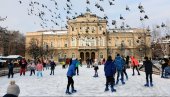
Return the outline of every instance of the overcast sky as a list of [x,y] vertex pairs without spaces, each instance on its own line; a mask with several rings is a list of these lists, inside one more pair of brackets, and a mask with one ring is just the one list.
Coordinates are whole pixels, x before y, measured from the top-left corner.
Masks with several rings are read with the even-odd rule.
[[[72,9],[74,9],[70,12],[77,12],[78,14],[86,12],[86,7],[88,7],[91,9],[92,13],[96,14],[101,17],[103,17],[105,13],[108,17],[109,25],[110,23],[109,28],[113,28],[114,27],[110,24],[112,20],[116,20],[119,26],[123,20],[118,19],[121,13],[124,18],[125,18],[124,22],[132,27],[141,27],[142,23],[139,21],[140,16],[144,16],[145,14],[149,16],[149,20],[145,20],[143,24],[146,26],[152,26],[157,24],[161,25],[162,21],[163,22],[167,23],[167,21],[170,21],[170,11],[169,13],[170,7],[170,0],[116,0],[112,3],[116,4],[112,6],[109,6],[108,0],[107,0],[103,0],[103,2],[99,0],[88,0],[90,1],[90,5],[86,5],[86,0],[69,0],[71,1],[73,5]],[[22,0],[22,4],[19,4],[18,0],[0,0],[0,17],[4,17],[8,16],[6,20],[0,22],[0,26],[5,27],[6,27],[10,30],[18,30],[23,33],[34,31],[41,30],[43,29],[40,25],[42,21],[36,16],[31,15],[31,16],[28,15],[29,3],[31,0]],[[52,29],[51,28],[53,25],[54,29],[59,29],[66,24],[66,12],[64,12],[63,8],[67,8],[65,4],[67,0],[55,0],[58,4],[58,11],[55,10],[53,6],[54,6],[54,2],[53,4],[51,0],[32,0],[33,1],[37,1],[43,4],[46,4],[47,6],[58,14],[60,13],[61,15],[62,20],[56,20],[59,25],[60,26],[55,26],[54,24],[48,23],[47,22],[48,27],[44,29]],[[139,3],[141,3],[144,7],[145,13],[143,14],[140,13],[138,7]],[[94,6],[97,1],[104,9],[104,12],[102,12]],[[126,11],[125,9],[127,4],[128,5],[130,9],[130,11]],[[45,10],[40,7],[36,7],[41,9],[39,10]],[[72,15],[68,15],[69,17],[74,16]],[[47,16],[46,16],[47,19],[51,17]],[[111,0],[109,0],[109,1],[113,1]],[[60,22],[63,21],[65,22]]]

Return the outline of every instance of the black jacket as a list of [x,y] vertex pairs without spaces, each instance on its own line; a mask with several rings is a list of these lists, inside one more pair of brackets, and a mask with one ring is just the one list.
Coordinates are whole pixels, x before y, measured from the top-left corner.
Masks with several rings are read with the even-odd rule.
[[51,62],[50,65],[51,65],[51,69],[55,69],[56,64],[54,63],[56,62]]
[[145,72],[151,74],[152,74],[153,70],[152,72],[153,63],[149,60],[145,60],[147,61],[143,61],[143,64],[140,68],[140,69],[144,67],[145,68]]
[[18,97],[18,96],[11,94],[7,94],[2,97]]

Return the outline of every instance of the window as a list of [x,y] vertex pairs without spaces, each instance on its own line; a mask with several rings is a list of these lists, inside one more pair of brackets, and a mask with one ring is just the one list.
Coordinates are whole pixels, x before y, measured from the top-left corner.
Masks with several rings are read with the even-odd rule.
[[131,45],[131,40],[128,40],[129,44],[130,47]]
[[67,44],[63,45],[66,47],[67,47]]
[[74,52],[73,54],[72,52],[72,58],[75,58],[76,57]]
[[99,30],[102,30],[102,27],[100,25]]
[[72,38],[72,46],[76,46],[76,38]]
[[64,58],[67,58],[67,54],[65,52],[64,54]]
[[103,56],[103,53],[101,51],[100,53],[100,57],[102,60]]
[[53,42],[51,42],[51,47],[53,47]]
[[74,31],[74,27],[72,27],[72,31]]

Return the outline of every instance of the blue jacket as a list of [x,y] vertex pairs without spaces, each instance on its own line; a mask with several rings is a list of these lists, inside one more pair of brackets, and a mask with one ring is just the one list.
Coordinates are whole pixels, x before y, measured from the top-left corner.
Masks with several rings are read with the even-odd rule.
[[116,67],[113,61],[106,61],[105,65],[104,63],[104,68],[105,76],[108,77],[113,77],[113,76],[116,72]]
[[125,60],[124,62],[123,59],[119,56],[117,56],[114,61],[114,65],[115,64],[118,71],[122,71],[125,64]]
[[68,69],[67,74],[67,76],[71,77],[75,75],[75,71],[77,60],[72,60],[72,62]]

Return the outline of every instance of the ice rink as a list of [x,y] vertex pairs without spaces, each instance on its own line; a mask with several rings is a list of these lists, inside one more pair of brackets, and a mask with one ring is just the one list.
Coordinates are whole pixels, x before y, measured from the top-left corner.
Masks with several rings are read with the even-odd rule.
[[[154,87],[144,87],[145,81],[145,73],[143,72],[142,71],[140,76],[137,75],[137,71],[135,76],[132,76],[132,69],[127,69],[128,77],[129,75],[129,80],[125,80],[126,84],[122,85],[120,81],[118,85],[115,86],[117,92],[110,92],[112,91],[104,92],[105,86],[105,79],[103,65],[99,67],[99,76],[100,77],[96,78],[93,77],[94,73],[94,69],[92,68],[87,68],[84,64],[83,67],[79,67],[79,76],[73,76],[75,88],[78,92],[71,95],[74,96],[170,96],[170,79],[163,79],[158,75],[153,75],[153,81]],[[21,91],[19,96],[63,96],[67,95],[65,93],[67,84],[67,80],[66,73],[68,68],[63,70],[61,66],[56,66],[55,72],[55,76],[50,76],[50,70],[44,70],[43,73],[43,77],[41,78],[37,78],[37,76],[29,76],[30,72],[28,71],[25,76],[19,76],[19,74],[15,74],[13,79],[8,79],[7,76],[0,77],[0,96],[3,96],[6,92],[6,90],[9,84],[10,80],[15,80],[17,85],[19,85]]]

